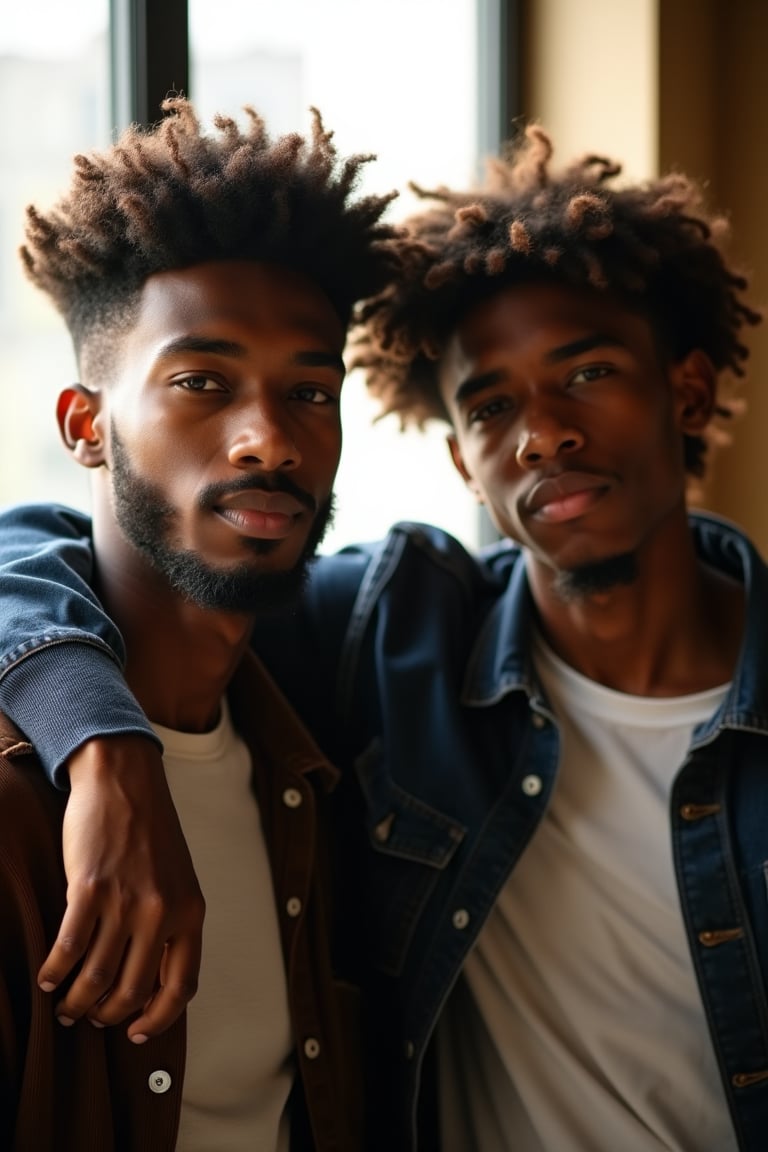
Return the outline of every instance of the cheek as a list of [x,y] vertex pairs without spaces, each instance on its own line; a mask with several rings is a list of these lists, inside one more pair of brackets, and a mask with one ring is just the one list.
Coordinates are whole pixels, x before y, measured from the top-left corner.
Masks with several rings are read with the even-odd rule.
[[329,493],[333,485],[341,456],[342,442],[342,432],[340,423],[337,419],[321,429],[315,428],[302,438],[301,449],[303,465],[303,471],[314,476],[316,486],[325,494]]

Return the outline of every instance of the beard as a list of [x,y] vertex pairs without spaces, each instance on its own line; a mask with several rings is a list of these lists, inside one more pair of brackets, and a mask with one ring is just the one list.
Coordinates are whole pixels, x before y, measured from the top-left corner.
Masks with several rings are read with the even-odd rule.
[[567,603],[587,598],[591,595],[606,592],[618,586],[632,584],[637,576],[637,563],[634,553],[626,553],[557,573],[553,585],[553,590],[562,601]]
[[[279,476],[269,484],[251,474],[229,485],[211,485],[198,496],[200,509],[212,508],[223,494],[246,490],[279,491],[291,494],[315,515],[299,559],[289,570],[274,572],[259,572],[246,561],[232,567],[218,568],[205,562],[196,552],[173,547],[172,540],[176,512],[155,487],[132,470],[127,452],[113,424],[111,431],[113,451],[112,485],[116,520],[127,539],[148,558],[152,565],[180,595],[203,608],[251,614],[277,610],[295,601],[305,584],[310,562],[333,520],[334,498],[332,494],[320,505],[286,476]],[[267,556],[279,546],[279,541],[244,538],[243,545],[255,555]]]

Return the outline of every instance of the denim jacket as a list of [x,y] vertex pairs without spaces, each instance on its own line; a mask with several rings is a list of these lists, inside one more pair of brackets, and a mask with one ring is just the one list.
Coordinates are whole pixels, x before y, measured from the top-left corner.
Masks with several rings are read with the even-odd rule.
[[[316,562],[302,607],[261,625],[254,643],[328,752],[346,772],[338,800],[347,865],[340,869],[341,902],[349,929],[348,962],[364,986],[368,1046],[368,1150],[415,1149],[428,1152],[440,1146],[434,1129],[432,1039],[436,1020],[492,905],[545,811],[557,776],[558,728],[533,675],[529,652],[533,609],[520,550],[510,544],[493,549],[477,565],[451,537],[425,526],[403,524],[378,545],[357,547]],[[708,563],[746,583],[747,613],[743,647],[730,691],[716,715],[699,727],[671,788],[670,823],[680,902],[709,1028],[740,1150],[765,1152],[768,1127],[768,742],[768,570],[741,532],[715,517],[696,515],[690,519],[699,553]],[[0,611],[5,625],[0,654],[0,706],[34,738],[50,772],[86,735],[149,730],[120,680],[121,639],[90,593],[91,567],[87,519],[61,509],[29,508],[0,516]]]

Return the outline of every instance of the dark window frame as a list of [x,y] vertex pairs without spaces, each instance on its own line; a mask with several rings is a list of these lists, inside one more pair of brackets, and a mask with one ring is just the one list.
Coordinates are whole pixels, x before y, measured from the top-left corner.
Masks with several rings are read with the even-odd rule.
[[133,123],[147,125],[160,119],[162,100],[171,92],[189,94],[189,25],[187,0],[110,0],[110,38],[111,120],[114,129],[121,130]]

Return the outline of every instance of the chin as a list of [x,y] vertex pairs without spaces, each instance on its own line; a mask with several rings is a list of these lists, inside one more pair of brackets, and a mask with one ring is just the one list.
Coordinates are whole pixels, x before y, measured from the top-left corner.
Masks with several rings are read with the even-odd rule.
[[562,601],[571,602],[597,594],[607,592],[617,587],[630,585],[636,580],[638,567],[635,552],[625,552],[602,559],[583,562],[564,568],[559,568],[556,572],[553,584],[553,590]]

